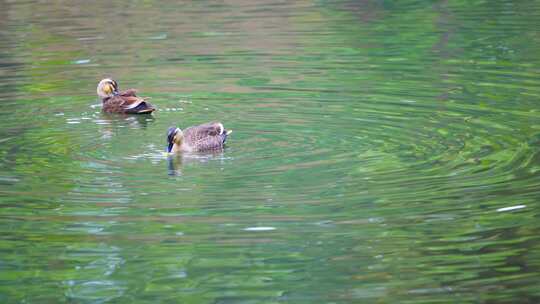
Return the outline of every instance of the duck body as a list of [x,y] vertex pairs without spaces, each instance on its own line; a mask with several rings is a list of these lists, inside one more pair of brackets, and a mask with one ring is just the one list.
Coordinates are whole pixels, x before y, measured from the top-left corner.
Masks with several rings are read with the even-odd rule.
[[103,112],[110,113],[133,114],[143,114],[152,113],[156,109],[144,98],[138,97],[136,94],[136,90],[131,89],[121,92],[118,91],[118,85],[116,81],[107,78],[102,80],[98,85],[97,92],[102,101],[102,108]]
[[184,152],[195,152],[218,151],[223,149],[228,135],[233,131],[225,129],[222,123],[218,122],[211,122],[195,126],[189,127],[182,131],[181,129],[174,127],[169,128],[168,135],[168,143],[167,152],[173,153]]
[[152,105],[143,98],[136,96],[136,91],[133,89],[129,89],[114,96],[106,98],[102,100],[103,106],[103,111],[109,113],[137,114],[142,114],[151,113],[156,110]]

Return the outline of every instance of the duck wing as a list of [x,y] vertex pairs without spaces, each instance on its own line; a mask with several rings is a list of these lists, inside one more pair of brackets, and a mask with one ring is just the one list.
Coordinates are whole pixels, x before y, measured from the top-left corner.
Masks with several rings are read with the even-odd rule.
[[135,89],[129,89],[127,90],[126,90],[120,93],[119,95],[125,97],[131,96],[136,97],[137,90]]
[[104,112],[115,113],[138,114],[149,113],[153,112],[155,109],[152,105],[143,98],[136,96],[136,90],[130,89],[116,96],[111,97],[103,101],[103,108]]
[[184,132],[184,139],[188,145],[192,147],[195,151],[206,151],[211,150],[222,149],[227,137],[230,132],[225,129],[222,123],[218,122],[211,122],[204,124],[187,128]]

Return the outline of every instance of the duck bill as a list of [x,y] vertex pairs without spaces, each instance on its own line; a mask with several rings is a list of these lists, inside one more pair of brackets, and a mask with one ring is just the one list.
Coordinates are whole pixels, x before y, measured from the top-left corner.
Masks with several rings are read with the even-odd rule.
[[168,144],[167,151],[169,153],[171,153],[173,146],[174,145],[173,142],[171,142]]

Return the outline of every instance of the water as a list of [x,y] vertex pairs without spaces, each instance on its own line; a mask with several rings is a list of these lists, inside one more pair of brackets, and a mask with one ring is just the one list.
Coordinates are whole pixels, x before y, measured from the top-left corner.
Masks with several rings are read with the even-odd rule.
[[[239,0],[222,2],[78,2],[6,1],[0,4],[0,297],[1,303],[335,303],[540,302],[540,265],[540,151],[540,1],[296,1],[256,2]],[[163,155],[167,127],[175,125],[182,127],[217,119],[234,131],[225,152],[168,158]],[[101,114],[95,91],[98,80],[113,76],[124,90],[134,86],[160,109],[151,117],[126,117]]]

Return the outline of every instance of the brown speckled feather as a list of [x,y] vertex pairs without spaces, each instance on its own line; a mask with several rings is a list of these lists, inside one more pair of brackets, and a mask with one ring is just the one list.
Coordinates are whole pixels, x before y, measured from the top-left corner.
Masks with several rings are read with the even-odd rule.
[[222,124],[218,122],[212,122],[196,126],[190,127],[183,131],[184,133],[184,144],[194,151],[203,151],[218,150],[223,148],[227,136],[228,131],[224,129]]
[[131,96],[136,97],[137,90],[135,89],[129,89],[125,91],[124,91],[119,94],[121,96],[128,97],[126,96]]
[[114,113],[136,114],[151,113],[156,109],[152,105],[143,98],[136,96],[136,90],[132,89],[129,89],[115,96],[107,98],[103,100],[103,112]]

